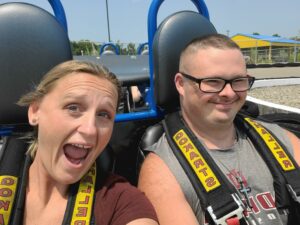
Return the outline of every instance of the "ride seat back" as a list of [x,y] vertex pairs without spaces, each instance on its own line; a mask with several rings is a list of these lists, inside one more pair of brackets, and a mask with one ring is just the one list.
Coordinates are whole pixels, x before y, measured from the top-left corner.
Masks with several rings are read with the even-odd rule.
[[[174,76],[179,70],[179,63],[180,53],[187,44],[194,39],[205,35],[217,33],[212,23],[199,13],[191,11],[180,11],[169,16],[159,26],[155,34],[153,42],[153,59],[154,81],[154,86],[155,100],[158,107],[161,110],[166,114],[178,110],[179,106],[179,97],[174,82]],[[138,162],[141,162],[147,153],[146,148],[157,142],[160,137],[163,133],[163,129],[161,124],[156,125],[148,128],[144,134],[139,145],[139,151],[140,153]]]
[[174,77],[179,69],[179,62],[180,54],[183,49],[189,42],[195,38],[210,34],[217,33],[212,23],[199,13],[191,11],[181,11],[167,17],[160,25],[154,37],[153,44],[153,59],[154,81],[154,86],[155,100],[158,107],[167,113],[176,110],[179,106],[179,98],[174,82]]
[[[16,103],[21,96],[31,90],[33,86],[38,84],[44,74],[59,63],[73,59],[69,38],[65,30],[53,15],[43,9],[33,5],[25,3],[8,3],[0,5],[0,94],[1,98],[0,103],[0,127],[14,126],[14,131],[18,132],[21,127],[23,132],[24,125],[29,127],[26,108],[17,106]],[[97,160],[100,165],[101,170],[108,171],[113,169],[113,152],[108,146]],[[23,135],[21,132],[17,135]]]
[[0,124],[27,124],[27,110],[16,105],[16,103],[20,96],[31,90],[33,85],[36,85],[44,74],[56,65],[64,61],[72,59],[72,55],[69,40],[66,32],[53,15],[38,7],[30,4],[22,3],[7,3],[0,5],[0,78],[0,94],[1,98],[0,117]]

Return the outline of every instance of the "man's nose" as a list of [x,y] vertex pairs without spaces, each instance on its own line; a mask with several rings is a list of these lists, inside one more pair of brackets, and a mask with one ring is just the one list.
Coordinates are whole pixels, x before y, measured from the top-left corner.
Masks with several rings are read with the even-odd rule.
[[234,90],[233,91],[232,87],[230,83],[229,83],[225,84],[225,85],[223,89],[219,94],[222,95],[231,95],[236,94]]

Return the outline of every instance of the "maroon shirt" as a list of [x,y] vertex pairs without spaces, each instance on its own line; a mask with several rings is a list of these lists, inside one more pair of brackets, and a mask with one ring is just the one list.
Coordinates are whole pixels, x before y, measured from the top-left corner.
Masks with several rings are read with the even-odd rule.
[[94,208],[95,220],[97,225],[124,225],[136,219],[143,218],[147,218],[152,219],[158,222],[158,220],[154,209],[152,205],[145,195],[135,187],[130,184],[123,178],[117,175],[109,174],[101,188],[96,194],[96,198]]

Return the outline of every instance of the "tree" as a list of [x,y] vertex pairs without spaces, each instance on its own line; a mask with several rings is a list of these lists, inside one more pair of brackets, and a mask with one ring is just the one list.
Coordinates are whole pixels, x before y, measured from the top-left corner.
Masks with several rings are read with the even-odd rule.
[[128,54],[131,55],[136,55],[136,51],[135,44],[131,43],[130,42],[127,46]]
[[120,55],[127,55],[127,49],[123,47],[125,45],[118,40],[116,44],[116,45],[119,49],[120,51]]
[[99,46],[93,42],[92,42],[88,40],[80,40],[79,42],[73,41],[71,41],[71,47],[73,56],[74,55],[97,55],[99,51]]
[[116,44],[117,46],[117,48],[118,46],[120,50],[120,54],[123,55],[135,55],[137,51],[136,50],[135,44],[133,43],[128,43],[126,47],[124,47],[124,43],[122,43],[118,40]]
[[[91,41],[87,40],[82,40],[78,41],[72,41],[70,42],[73,55],[98,55],[102,45],[98,45],[95,43]],[[128,43],[127,46],[124,47],[125,44],[120,42],[121,41],[117,41],[115,44],[119,51],[120,55],[133,55],[137,54],[137,50],[135,44],[133,43]],[[109,45],[108,45],[106,49],[109,50],[115,51],[113,47]]]

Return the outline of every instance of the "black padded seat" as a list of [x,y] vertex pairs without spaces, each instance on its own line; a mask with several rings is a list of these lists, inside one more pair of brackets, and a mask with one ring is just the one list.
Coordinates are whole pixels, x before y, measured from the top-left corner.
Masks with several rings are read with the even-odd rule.
[[[179,96],[174,83],[174,78],[179,69],[179,63],[180,53],[187,44],[195,38],[211,34],[217,33],[212,23],[200,14],[192,11],[180,11],[169,16],[159,26],[155,34],[153,42],[153,60],[154,82],[154,86],[155,100],[157,105],[165,114],[177,110],[179,107]],[[139,146],[139,153],[138,157],[137,174],[141,163],[147,153],[146,149],[158,141],[164,131],[161,123],[160,123],[148,128],[142,137]]]
[[[0,4],[0,90],[0,126],[14,125],[15,128],[20,128],[23,130],[14,129],[15,133],[11,136],[5,137],[4,142],[8,141],[16,136],[24,136],[19,132],[23,131],[24,125],[29,127],[26,107],[19,107],[15,104],[21,96],[31,90],[33,85],[37,85],[45,73],[58,64],[72,59],[72,53],[68,36],[66,32],[53,15],[46,11],[34,5],[23,3],[8,3],[4,4]],[[112,149],[108,146],[97,159],[99,171],[112,171],[114,164],[114,158]],[[0,160],[1,158],[1,152],[6,151],[0,146]]]
[[179,98],[174,82],[174,75],[178,72],[180,53],[187,44],[194,39],[205,35],[217,33],[212,23],[199,13],[191,11],[181,11],[167,17],[160,25],[155,35],[153,42],[153,60],[154,82],[154,86],[155,100],[158,107],[168,112],[175,110],[179,107]]
[[0,89],[0,125],[17,124],[27,124],[27,109],[19,107],[15,104],[21,95],[32,89],[32,85],[36,85],[43,75],[53,67],[62,62],[72,59],[72,54],[69,39],[66,32],[52,14],[34,5],[23,3],[6,3],[0,5]]

